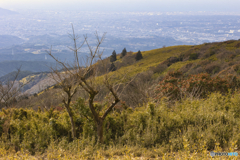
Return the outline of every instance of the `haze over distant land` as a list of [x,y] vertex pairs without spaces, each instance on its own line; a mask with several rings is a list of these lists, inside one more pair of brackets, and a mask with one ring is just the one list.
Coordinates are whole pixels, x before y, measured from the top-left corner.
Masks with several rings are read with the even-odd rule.
[[[72,32],[70,23],[74,24],[75,32],[80,36],[79,40],[81,43],[83,34],[87,34],[92,46],[95,39],[94,33],[96,30],[100,36],[103,32],[107,32],[106,38],[102,46],[105,56],[110,56],[114,49],[119,54],[125,47],[128,51],[149,50],[159,48],[163,46],[184,45],[193,45],[208,42],[217,42],[240,38],[240,17],[236,14],[228,14],[217,12],[115,12],[81,11],[73,11],[31,10],[20,10],[18,15],[8,16],[2,16],[0,19],[0,39],[4,37],[4,43],[0,43],[0,61],[21,60],[25,60],[30,61],[34,60],[43,61],[49,61],[53,60],[45,54],[51,45],[54,53],[62,60],[69,60],[73,58],[68,46],[72,46],[72,42],[67,34]],[[88,47],[84,45],[81,51],[82,56],[88,54]]]
[[17,14],[19,13],[12,11],[6,9],[0,8],[0,16],[12,15]]
[[[62,61],[72,61],[74,58],[72,52],[67,48],[72,46],[72,42],[69,38],[68,33],[72,33],[71,23],[74,25],[75,33],[79,35],[79,45],[83,39],[82,35],[87,34],[90,45],[94,46],[96,38],[93,32],[97,31],[100,37],[105,32],[107,32],[105,40],[101,46],[104,51],[104,57],[111,55],[114,49],[119,54],[124,47],[129,51],[135,52],[139,50],[143,51],[160,48],[164,46],[185,45],[193,45],[211,42],[219,42],[233,39],[238,40],[240,37],[240,12],[239,8],[240,4],[240,0],[231,0],[231,2],[224,0],[204,0],[200,1],[180,0],[147,0],[129,0],[116,0],[112,1],[108,0],[90,0],[86,1],[78,0],[33,0],[0,0],[0,63],[6,61],[11,61],[12,64],[16,61],[36,61],[53,62],[53,59],[45,53],[52,45],[52,54]],[[89,52],[88,47],[84,46],[80,50],[81,56],[86,56]],[[12,12],[16,10],[19,14]]]
[[240,0],[233,0],[229,1],[225,0],[203,0],[199,1],[193,0],[138,0],[113,0],[115,1],[109,0],[87,0],[89,1],[81,0],[34,0],[35,1],[29,0],[0,0],[0,7],[4,8],[13,9],[32,9],[55,10],[67,10],[90,11],[115,11],[119,12],[126,11],[134,12],[138,11],[155,12],[177,12],[200,11],[223,12],[239,12]]
[[[16,36],[8,35],[0,35],[0,48],[7,47],[14,45],[20,44],[20,43],[24,42],[24,40]],[[1,56],[1,52],[0,54]]]

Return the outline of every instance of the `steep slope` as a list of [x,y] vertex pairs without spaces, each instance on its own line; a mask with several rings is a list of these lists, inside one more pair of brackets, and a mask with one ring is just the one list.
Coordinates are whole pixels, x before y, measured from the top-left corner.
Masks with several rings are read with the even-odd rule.
[[[201,45],[191,46],[184,45],[182,46],[176,46],[166,47],[148,51],[142,51],[143,59],[136,61],[135,58],[136,53],[129,52],[125,57],[121,58],[119,53],[117,56],[117,61],[113,62],[117,70],[109,73],[109,76],[121,77],[122,75],[127,73],[128,77],[135,77],[135,75],[139,75],[135,79],[131,84],[133,88],[127,89],[125,95],[122,99],[132,106],[141,103],[146,100],[147,96],[144,94],[152,94],[153,90],[154,89],[150,89],[155,86],[161,80],[162,80],[169,71],[174,71],[178,70],[182,72],[184,76],[202,73],[207,73],[213,77],[217,76],[224,77],[225,75],[232,74],[238,76],[240,75],[240,41],[232,40],[230,41],[214,43],[206,43]],[[32,94],[37,93],[55,84],[48,76],[34,75],[37,77],[42,77],[28,86],[28,93]],[[103,60],[107,67],[111,67],[110,57]],[[97,79],[97,83],[101,85],[103,79],[103,75],[100,75]],[[101,73],[101,65],[98,61],[95,65],[96,65]],[[55,93],[54,88],[51,92],[51,94]],[[44,98],[45,92],[41,92]],[[133,89],[137,86],[137,90]],[[135,100],[135,102],[131,104],[130,103]],[[139,96],[143,96],[140,99]],[[102,99],[97,99],[100,101]]]
[[[186,75],[196,74],[201,73],[207,73],[213,76],[223,76],[229,73],[227,70],[234,74],[240,74],[240,41],[234,40],[230,40],[230,41],[210,43],[192,46],[174,46],[156,49],[155,50],[145,51],[142,52],[143,57],[140,61],[136,61],[134,57],[135,57],[136,53],[128,53],[124,58],[120,58],[120,55],[118,55],[117,59],[114,63],[118,70],[118,72],[114,72],[110,73],[111,75],[115,74],[115,76],[119,72],[125,73],[129,73],[129,75],[133,76],[139,73],[150,71],[154,74],[152,78],[157,78],[157,77],[166,75],[168,71],[180,70]],[[110,67],[110,58],[104,60]]]

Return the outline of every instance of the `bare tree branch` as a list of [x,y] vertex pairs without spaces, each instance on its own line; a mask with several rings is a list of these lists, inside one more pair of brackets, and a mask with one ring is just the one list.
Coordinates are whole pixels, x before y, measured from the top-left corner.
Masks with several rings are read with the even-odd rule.
[[[55,57],[51,54],[52,47],[47,53],[59,64],[63,67],[66,72],[64,74],[55,69],[51,68],[53,71],[52,75],[59,83],[62,87],[65,93],[66,97],[63,98],[63,102],[71,120],[72,128],[72,134],[74,137],[75,128],[74,123],[72,120],[72,113],[70,105],[73,95],[77,92],[78,88],[77,89],[76,84],[89,94],[88,101],[88,106],[92,114],[97,127],[98,141],[99,143],[103,143],[103,123],[108,114],[112,111],[113,108],[120,100],[116,90],[115,89],[119,82],[114,86],[112,80],[114,76],[108,76],[109,71],[108,70],[102,59],[102,55],[104,50],[100,52],[100,47],[103,42],[105,38],[106,33],[103,34],[101,38],[96,31],[95,35],[97,43],[95,47],[92,47],[89,42],[87,35],[84,35],[84,40],[80,47],[77,47],[77,40],[79,37],[75,35],[74,28],[72,24],[72,35],[69,36],[73,40],[74,48],[68,48],[74,52],[75,60],[75,64],[73,65],[73,69],[68,68],[69,65],[64,63],[60,61]],[[109,93],[113,96],[114,100],[106,109],[102,116],[99,113],[94,106],[94,101],[96,97],[99,93],[99,89],[97,89],[97,84],[96,77],[98,76],[99,72],[97,68],[101,64],[106,69],[104,74],[104,85],[108,90]],[[78,55],[79,51],[85,43],[88,48],[90,54],[86,59],[82,58],[86,66],[81,67]],[[123,82],[126,78],[127,73],[119,79]],[[101,63],[96,64],[96,59],[100,60]],[[73,84],[71,80],[75,80]]]
[[5,107],[9,107],[9,106],[11,102],[12,101],[19,96],[22,88],[32,80],[29,80],[26,82],[22,84],[20,83],[16,84],[17,80],[18,77],[21,71],[21,65],[17,70],[16,74],[13,79],[14,80],[8,80],[5,84],[1,82],[0,83],[0,103],[3,102]]

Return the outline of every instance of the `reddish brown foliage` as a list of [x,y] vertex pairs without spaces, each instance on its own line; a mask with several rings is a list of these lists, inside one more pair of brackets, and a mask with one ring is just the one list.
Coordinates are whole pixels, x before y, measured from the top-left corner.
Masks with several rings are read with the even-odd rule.
[[230,75],[226,76],[226,78],[222,78],[218,77],[211,78],[209,74],[205,73],[195,74],[197,75],[191,75],[187,77],[183,76],[182,72],[178,71],[174,71],[176,72],[170,72],[158,85],[155,90],[156,97],[154,98],[159,99],[163,97],[167,97],[171,100],[178,100],[185,96],[189,96],[190,95],[194,97],[198,97],[202,98],[206,97],[208,93],[215,92],[227,93],[228,89],[232,89],[238,87],[240,83],[240,81],[236,76]]
[[240,48],[240,43],[238,43],[234,46],[237,48]]

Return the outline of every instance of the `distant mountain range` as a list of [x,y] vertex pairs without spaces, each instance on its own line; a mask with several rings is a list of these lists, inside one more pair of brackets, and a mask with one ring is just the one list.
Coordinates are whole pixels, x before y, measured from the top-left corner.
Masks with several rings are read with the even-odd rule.
[[9,15],[18,14],[18,13],[13,11],[1,8],[0,9],[0,16],[4,16]]
[[[1,77],[0,76],[0,81],[4,83],[8,81],[12,81],[16,79],[15,78],[17,79],[15,80],[20,80],[24,78],[25,77],[30,76],[28,75],[35,74],[33,72],[29,71],[21,71],[18,73],[17,71],[13,71],[13,72],[7,74]],[[16,78],[17,72],[18,74],[17,78]]]
[[16,36],[8,35],[0,35],[0,48],[8,47],[11,46],[15,45],[20,44],[23,42],[24,42],[24,40]]
[[21,71],[39,72],[43,72],[50,71],[50,66],[54,66],[55,63],[39,61],[3,61],[5,62],[0,62],[0,77],[1,77],[8,74],[9,73],[15,71],[21,66]]

